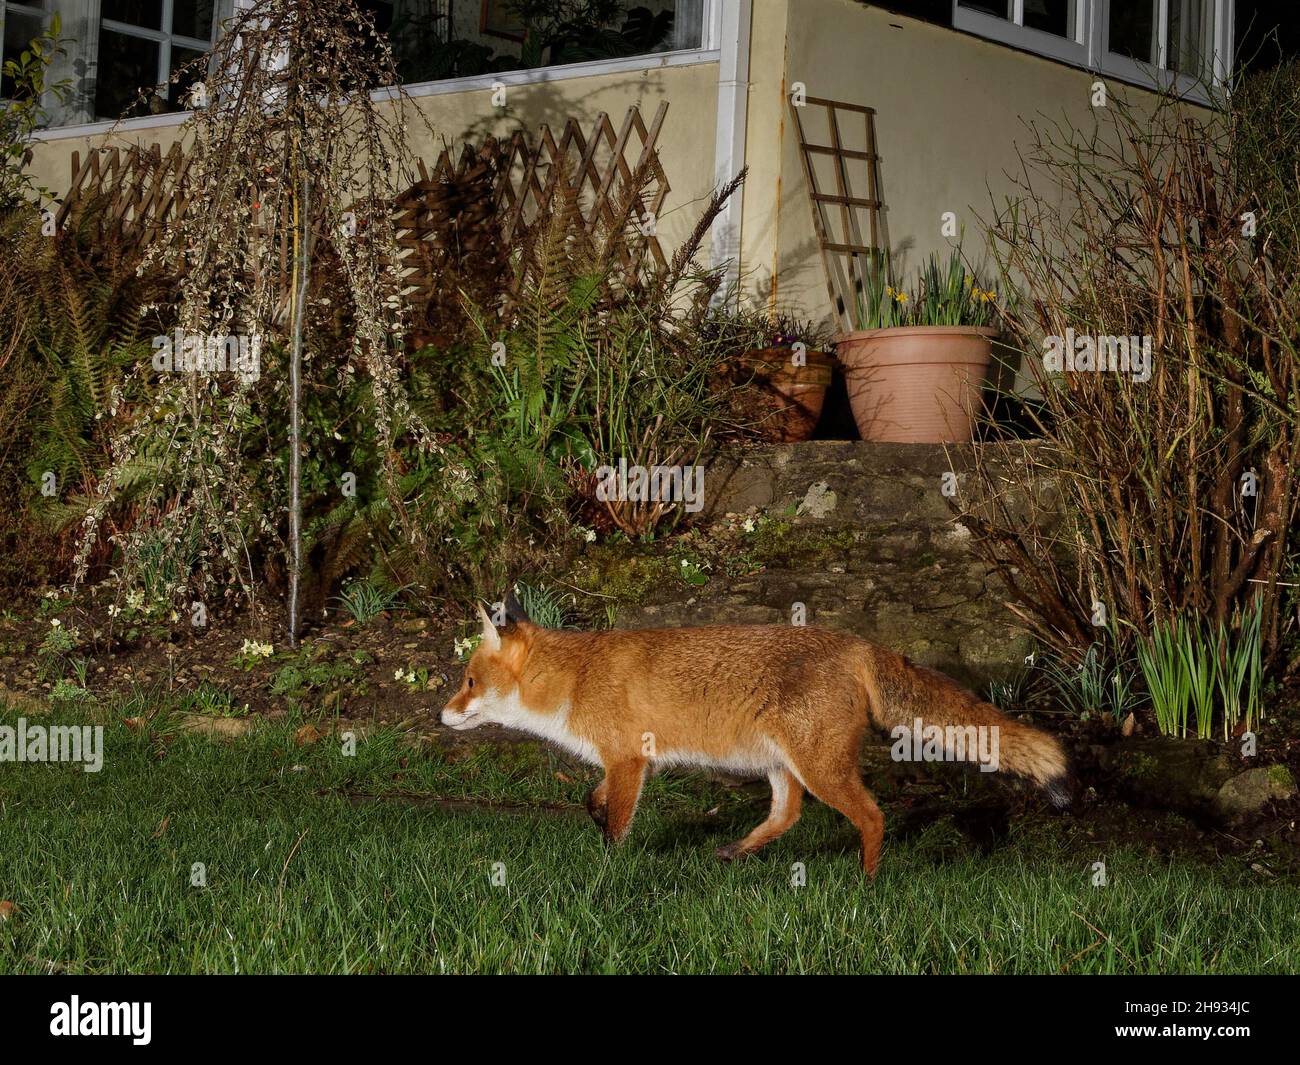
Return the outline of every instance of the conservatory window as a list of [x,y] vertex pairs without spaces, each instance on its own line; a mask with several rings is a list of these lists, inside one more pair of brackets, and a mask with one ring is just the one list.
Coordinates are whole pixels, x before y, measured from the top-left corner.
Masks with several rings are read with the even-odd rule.
[[1217,9],[1227,6],[1215,0],[1138,0],[1138,2],[1110,4],[1104,26],[1105,44],[1102,66],[1124,76],[1135,76],[1141,67],[1204,82],[1212,81]]
[[1229,73],[1232,47],[1233,0],[953,0],[953,27],[1147,86],[1172,86],[1195,97],[1204,98],[1210,85],[1223,82]]
[[1067,62],[1085,66],[1088,58],[1087,37],[1088,0],[954,0],[953,27]]
[[4,25],[4,59],[16,58],[48,24],[50,15],[57,10],[62,22],[60,33],[65,54],[55,57],[46,73],[47,84],[68,83],[68,98],[62,102],[47,90],[42,105],[54,127],[120,118],[128,109],[133,117],[181,110],[189,85],[169,83],[172,74],[211,48],[220,20],[230,14],[232,0],[25,0],[21,3],[0,0],[0,12]]
[[[622,59],[705,47],[706,23],[721,0],[613,0],[590,7],[561,8],[550,0],[365,0],[366,6],[376,12],[381,28],[387,28],[401,78],[408,84],[535,68]],[[599,21],[583,22],[579,17],[599,14]],[[531,48],[524,43],[529,34],[536,35]]]
[[173,74],[207,52],[215,38],[217,6],[214,0],[99,0],[101,18],[95,74],[94,119],[115,118],[132,108],[142,90],[148,94],[145,106],[154,114],[182,109],[189,85],[169,82]]
[[[401,79],[409,84],[453,83],[457,78],[524,70],[530,64],[545,67],[639,58],[666,52],[691,52],[714,47],[722,0],[609,0],[610,17],[600,26],[590,28],[558,18],[554,5],[532,0],[524,6],[546,39],[545,47],[525,61],[522,42],[493,33],[521,0],[357,0],[389,38]],[[58,9],[68,54],[53,62],[46,78],[51,83],[70,82],[70,99],[61,103],[48,92],[43,103],[53,128],[184,110],[190,84],[170,84],[171,76],[210,48],[223,21],[253,0],[0,0],[6,58],[18,55]]]

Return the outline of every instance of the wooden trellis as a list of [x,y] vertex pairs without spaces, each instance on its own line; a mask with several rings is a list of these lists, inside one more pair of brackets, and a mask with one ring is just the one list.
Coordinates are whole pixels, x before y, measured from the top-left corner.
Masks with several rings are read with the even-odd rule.
[[[609,260],[632,272],[649,257],[662,266],[666,261],[653,227],[670,189],[655,146],[669,105],[663,102],[648,127],[636,105],[629,108],[617,132],[606,113],[598,114],[587,131],[576,118],[567,118],[557,141],[548,125],[540,125],[535,139],[519,129],[504,143],[488,135],[479,144],[443,149],[431,168],[418,159],[419,180],[393,199],[401,272],[410,302],[417,306],[435,298],[439,275],[448,258],[518,249],[523,259],[513,276],[517,283],[533,269],[529,258],[536,231],[561,205],[578,225],[580,238],[609,249]],[[187,173],[190,161],[177,143],[164,156],[158,147],[114,146],[92,150],[84,160],[72,152],[70,187],[55,216],[59,227],[78,209],[93,206],[85,215],[102,232],[110,227],[129,245],[143,245],[160,238],[165,224],[180,220],[188,204]],[[281,257],[282,288],[287,296],[289,281],[288,258]],[[495,249],[483,248],[486,221],[486,231],[497,243]]]
[[537,229],[559,208],[569,209],[578,222],[584,240],[610,245],[610,258],[630,273],[648,256],[661,266],[667,263],[653,226],[670,190],[655,146],[669,104],[662,102],[648,128],[636,106],[630,107],[617,134],[607,114],[599,113],[587,134],[577,119],[568,118],[557,141],[548,124],[540,125],[535,142],[521,129],[503,143],[487,136],[476,149],[464,144],[454,164],[450,149],[442,151],[430,173],[423,160],[419,161],[420,180],[396,198],[400,259],[414,304],[432,297],[440,267],[449,255],[483,250],[468,244],[487,205],[477,191],[490,179],[492,209],[501,246],[518,249],[524,261],[516,266],[515,283],[523,281],[535,266],[530,257]]
[[[866,273],[880,249],[879,214],[881,208],[877,150],[873,108],[816,97],[806,97],[801,104],[792,97],[790,102],[807,181],[814,226],[827,279],[828,290],[837,318],[847,331],[856,328],[855,311]],[[825,108],[829,144],[810,141],[802,113],[809,108]],[[840,113],[863,118],[865,138],[863,148],[847,148],[840,124]],[[819,156],[831,158],[836,192],[823,191],[819,184],[815,160]]]
[[94,205],[95,209],[87,214],[102,237],[111,228],[126,245],[144,245],[158,238],[164,223],[180,218],[187,206],[185,178],[191,159],[183,153],[179,144],[174,144],[165,157],[156,143],[147,149],[136,145],[107,147],[90,151],[83,162],[76,150],[71,155],[71,180],[68,192],[55,215],[56,225],[61,228],[74,209]]

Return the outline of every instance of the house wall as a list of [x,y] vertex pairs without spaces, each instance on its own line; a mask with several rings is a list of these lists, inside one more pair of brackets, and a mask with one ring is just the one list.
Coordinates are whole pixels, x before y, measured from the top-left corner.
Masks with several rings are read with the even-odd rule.
[[[670,104],[657,146],[671,189],[658,225],[658,237],[668,253],[690,232],[713,187],[713,148],[717,109],[717,61],[704,61],[682,65],[664,65],[579,77],[558,77],[552,70],[552,80],[507,86],[507,107],[499,112],[491,106],[491,76],[481,80],[484,88],[416,97],[415,102],[434,130],[433,136],[419,123],[407,123],[411,150],[428,161],[435,160],[444,140],[453,145],[468,139],[476,141],[489,132],[504,137],[520,126],[534,135],[539,125],[548,122],[557,138],[567,117],[576,117],[587,131],[599,112],[607,112],[617,132],[628,106],[638,105],[648,126],[662,100]],[[147,128],[123,128],[113,135],[59,136],[34,142],[31,169],[35,180],[59,195],[70,183],[70,155],[75,149],[84,159],[89,148],[112,143],[158,144],[165,153],[183,133],[179,124]],[[508,82],[513,75],[500,76]]]
[[[941,233],[941,215],[951,210],[965,229],[967,254],[980,262],[980,222],[1013,188],[1004,171],[1015,169],[1017,144],[1027,140],[1022,120],[1044,115],[1081,124],[1093,122],[1090,91],[1096,75],[948,29],[845,0],[756,0],[748,129],[751,174],[746,195],[742,242],[746,286],[751,293],[774,304],[830,321],[832,309],[814,230],[803,163],[786,96],[793,83],[803,81],[808,95],[874,107],[880,164],[883,238],[908,273],[933,251],[946,255],[953,243]],[[1109,92],[1142,94],[1110,79]],[[823,191],[834,191],[823,178],[829,169],[818,174]],[[866,196],[866,187],[854,187],[854,195]]]

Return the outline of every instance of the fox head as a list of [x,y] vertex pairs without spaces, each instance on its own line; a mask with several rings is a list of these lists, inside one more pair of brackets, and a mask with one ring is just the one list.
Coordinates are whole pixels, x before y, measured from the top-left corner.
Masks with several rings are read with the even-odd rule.
[[503,629],[498,629],[482,605],[477,605],[482,627],[482,638],[467,664],[461,687],[441,711],[441,723],[455,730],[469,730],[484,724],[514,725],[524,711],[521,695],[520,677],[532,640],[533,626],[511,600],[507,600],[507,617],[510,623]]

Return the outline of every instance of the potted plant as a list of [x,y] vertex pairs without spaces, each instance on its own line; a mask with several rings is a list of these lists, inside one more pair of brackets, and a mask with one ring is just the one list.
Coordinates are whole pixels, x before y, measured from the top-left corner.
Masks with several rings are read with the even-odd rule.
[[782,313],[772,322],[763,346],[745,350],[739,361],[740,378],[748,385],[750,417],[757,424],[760,435],[773,442],[798,442],[810,439],[820,418],[827,388],[831,382],[833,358],[825,349],[830,346],[830,334],[813,324]]
[[966,270],[958,248],[943,264],[935,254],[927,261],[912,292],[893,286],[888,253],[881,254],[867,273],[857,310],[858,330],[838,338],[835,352],[842,366],[854,418],[863,440],[924,443],[962,442],[971,439],[972,415],[978,406],[997,331],[991,324],[996,312],[996,295]]

